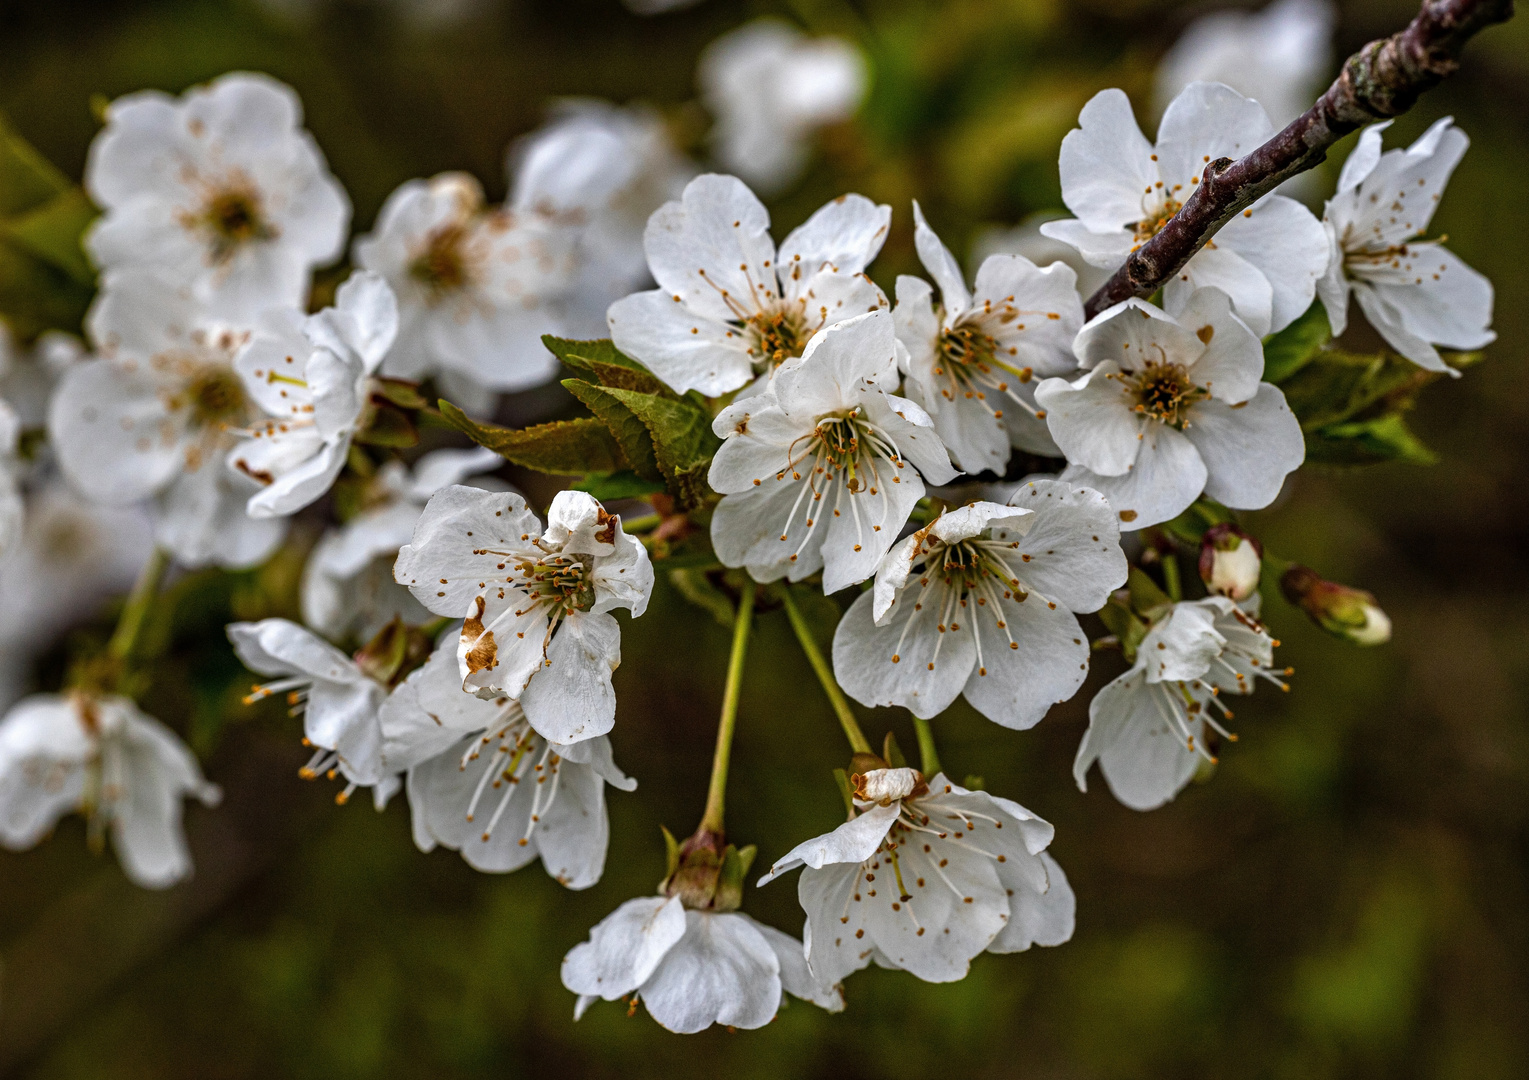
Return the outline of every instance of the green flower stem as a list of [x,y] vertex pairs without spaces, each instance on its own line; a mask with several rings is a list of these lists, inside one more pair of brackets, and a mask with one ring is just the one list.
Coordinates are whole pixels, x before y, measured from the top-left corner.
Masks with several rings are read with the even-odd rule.
[[803,651],[818,677],[828,698],[855,753],[874,753],[828,665],[812,636],[811,632],[790,594],[789,587],[783,586],[779,591],[786,613]]
[[921,770],[926,779],[931,778],[942,771],[929,721],[914,715],[913,721],[920,752]]
[[122,611],[116,628],[107,646],[108,655],[119,661],[127,660],[135,648],[169,563],[168,553],[157,546],[142,568]]
[[734,624],[734,631],[706,805],[700,828],[718,834],[724,833],[725,796],[743,669],[749,640],[757,586],[750,582],[740,598]]
[[622,528],[625,533],[632,534],[647,531],[658,526],[663,520],[663,516],[657,513],[653,513],[622,521]]
[[1162,554],[1161,561],[1167,594],[1176,603],[1182,600],[1182,588],[1176,552],[1170,550]]

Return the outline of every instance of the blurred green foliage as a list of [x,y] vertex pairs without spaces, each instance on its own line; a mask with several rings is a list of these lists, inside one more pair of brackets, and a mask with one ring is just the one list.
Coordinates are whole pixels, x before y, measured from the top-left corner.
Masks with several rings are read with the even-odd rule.
[[[383,814],[297,779],[299,726],[276,705],[238,706],[248,680],[223,642],[224,621],[292,613],[307,531],[262,571],[183,577],[148,632],[156,666],[145,707],[183,731],[231,796],[223,810],[189,812],[193,835],[216,847],[182,895],[214,897],[199,907],[172,897],[106,908],[107,932],[142,949],[80,956],[69,919],[119,884],[116,866],[88,855],[78,820],[31,853],[0,856],[0,957],[43,956],[38,985],[0,983],[0,1043],[30,1047],[18,1074],[36,1078],[618,1076],[914,1076],[934,1071],[996,1077],[1514,1077],[1529,1074],[1529,776],[1524,685],[1529,675],[1529,372],[1529,28],[1519,20],[1474,44],[1461,73],[1395,126],[1393,146],[1451,111],[1474,140],[1435,221],[1453,248],[1496,282],[1498,342],[1463,379],[1426,386],[1408,420],[1438,463],[1304,469],[1283,505],[1243,519],[1273,551],[1375,592],[1396,622],[1395,645],[1361,652],[1324,637],[1268,588],[1265,611],[1297,673],[1290,696],[1260,692],[1238,710],[1239,741],[1208,780],[1146,816],[1073,786],[1069,769],[1092,690],[1119,672],[1119,660],[1101,653],[1088,687],[1029,733],[1005,732],[959,704],[935,724],[946,768],[1021,801],[1057,824],[1055,851],[1079,894],[1078,936],[1067,947],[979,958],[964,983],[936,986],[875,969],[852,978],[840,1017],[794,1002],[761,1032],[676,1037],[610,1003],[575,1025],[557,962],[617,902],[654,888],[665,868],[661,825],[686,833],[701,810],[729,635],[661,575],[648,615],[625,624],[615,749],[642,795],[611,794],[612,855],[605,879],[586,893],[565,892],[534,866],[506,878],[476,874],[451,852],[415,850],[402,797]],[[783,4],[709,0],[684,14],[640,20],[609,0],[505,0],[458,25],[412,26],[391,5],[329,0],[296,21],[250,3],[197,0],[0,2],[0,108],[46,161],[0,154],[0,299],[43,279],[63,302],[18,331],[77,324],[88,296],[74,253],[46,243],[46,226],[87,212],[73,187],[96,127],[89,100],[152,86],[174,91],[232,68],[261,69],[293,84],[364,229],[392,187],[409,178],[464,167],[502,194],[504,145],[539,122],[550,97],[575,94],[655,101],[697,153],[705,121],[691,101],[694,56],[715,34],[766,11],[862,42],[875,80],[862,120],[825,133],[813,172],[773,207],[778,235],[844,189],[894,204],[894,231],[875,272],[884,285],[916,267],[908,202],[917,197],[946,242],[961,252],[978,227],[1057,207],[1056,147],[1091,92],[1118,84],[1143,102],[1153,62],[1194,12],[1154,0],[796,0]],[[847,758],[838,728],[779,611],[763,610],[744,686],[730,799],[732,838],[760,846],[760,866],[843,815],[831,770]],[[1404,0],[1344,3],[1340,49],[1397,28],[1413,11]],[[790,881],[745,893],[745,910],[792,932],[802,920]],[[38,677],[57,686],[70,654],[100,646],[111,626],[109,611],[46,659]],[[28,999],[49,990],[67,1003],[45,1030],[17,1030]],[[917,745],[904,713],[862,710],[868,734]],[[1341,348],[1357,359],[1380,347],[1357,317]],[[533,501],[546,502],[546,480],[523,475]],[[154,938],[145,911],[175,928]],[[1359,408],[1332,424],[1373,421]]]

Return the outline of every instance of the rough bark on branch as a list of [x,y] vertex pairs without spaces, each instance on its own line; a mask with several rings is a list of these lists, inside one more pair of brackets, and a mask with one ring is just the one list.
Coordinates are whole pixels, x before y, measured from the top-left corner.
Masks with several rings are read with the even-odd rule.
[[1260,147],[1235,161],[1224,157],[1206,165],[1198,188],[1162,230],[1139,248],[1089,300],[1085,308],[1088,318],[1131,296],[1149,297],[1178,271],[1225,223],[1290,177],[1317,166],[1340,138],[1368,124],[1406,113],[1424,93],[1458,68],[1458,57],[1467,40],[1487,26],[1511,18],[1514,0],[1424,0],[1420,12],[1405,29],[1383,40],[1372,41],[1347,60],[1340,75],[1313,107]]

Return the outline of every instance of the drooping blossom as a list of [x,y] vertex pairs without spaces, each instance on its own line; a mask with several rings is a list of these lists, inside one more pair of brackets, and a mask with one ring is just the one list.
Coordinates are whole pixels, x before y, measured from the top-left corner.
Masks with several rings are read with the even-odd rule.
[[850,42],[836,37],[809,38],[791,26],[775,19],[759,19],[715,39],[699,58],[697,76],[703,103],[716,120],[710,140],[718,163],[767,195],[776,194],[798,180],[808,163],[812,137],[819,128],[851,118],[865,96],[868,80],[864,58]]
[[194,756],[176,734],[124,697],[75,694],[36,694],[21,700],[0,721],[0,843],[10,850],[25,850],[45,837],[64,814],[77,811],[88,817],[90,834],[97,841],[109,838],[125,873],[139,887],[164,889],[191,875],[192,863],[182,828],[182,799],[193,796],[209,807],[220,802],[220,789],[204,779]]
[[652,213],[669,200],[678,199],[697,168],[676,149],[660,114],[639,104],[622,107],[591,99],[567,99],[557,104],[548,123],[511,147],[507,172],[514,179],[508,205],[518,213],[537,212],[570,222],[578,231],[573,279],[559,305],[563,333],[574,338],[607,337],[606,312],[612,302],[653,284],[643,244],[645,226]]
[[[443,449],[424,454],[410,470],[397,461],[385,463],[366,485],[362,509],[346,522],[327,531],[308,554],[299,591],[304,623],[332,640],[352,635],[362,640],[369,639],[396,616],[411,624],[425,623],[431,617],[407,589],[393,581],[393,566],[399,549],[409,541],[426,502],[436,490],[498,468],[504,460],[486,448],[467,450]],[[500,485],[482,480],[476,486],[492,489]]]
[[705,174],[688,183],[681,200],[665,204],[650,217],[643,239],[649,267],[660,288],[627,296],[610,307],[609,330],[617,349],[640,361],[678,392],[696,389],[711,397],[737,390],[802,352],[815,332],[889,304],[863,270],[882,248],[892,211],[858,195],[845,195],[821,208],[776,249],[769,235],[769,214],[755,195],[736,177]]
[[563,986],[577,994],[576,1019],[595,1001],[631,997],[633,1006],[640,1000],[654,1020],[677,1033],[696,1033],[716,1024],[747,1029],[762,1027],[775,1017],[784,991],[834,1012],[844,1008],[838,988],[826,987],[809,972],[801,942],[738,911],[686,909],[679,895],[629,899],[592,929],[589,941],[576,946],[562,961]]
[[252,317],[271,307],[306,305],[311,269],[335,260],[342,252],[350,217],[350,204],[313,138],[302,128],[301,104],[291,88],[260,74],[232,73],[175,98],[157,91],[141,91],[116,100],[107,108],[105,128],[91,146],[84,184],[105,214],[87,232],[86,246],[101,269],[150,268],[228,317]]
[[1259,339],[1232,310],[1228,297],[1216,289],[1200,289],[1182,304],[1177,318],[1146,302],[1132,298],[1099,314],[1080,331],[1073,348],[1086,373],[1073,382],[1050,378],[1037,389],[1037,401],[1045,408],[1052,436],[1070,461],[1062,479],[1101,491],[1123,521],[1139,529],[1171,519],[1189,507],[1202,492],[1232,508],[1259,509],[1274,501],[1286,475],[1304,461],[1305,443],[1300,427],[1278,387],[1260,381],[1264,357]]
[[879,966],[903,969],[928,982],[950,982],[965,977],[971,958],[984,951],[1009,952],[1063,943],[1073,936],[1075,898],[1061,869],[1045,850],[1053,837],[1053,827],[1012,801],[955,785],[940,773],[927,782],[915,769],[886,767],[853,776],[855,817],[831,832],[797,846],[773,866],[760,885],[801,866],[798,894],[807,916],[806,955],[812,974],[821,983],[837,982],[875,960]]
[[1418,240],[1425,234],[1447,182],[1470,142],[1446,117],[1436,122],[1408,148],[1381,152],[1382,133],[1390,121],[1367,128],[1343,167],[1336,194],[1326,205],[1323,220],[1331,246],[1330,262],[1318,288],[1335,336],[1346,330],[1350,295],[1354,296],[1370,324],[1404,357],[1429,370],[1459,374],[1441,359],[1436,345],[1454,349],[1480,349],[1497,338],[1491,327],[1494,292],[1490,281],[1442,246],[1442,240]]
[[1270,668],[1275,642],[1257,620],[1226,597],[1216,596],[1178,603],[1148,630],[1131,669],[1100,690],[1090,704],[1090,724],[1078,749],[1073,771],[1080,790],[1086,790],[1086,774],[1096,760],[1117,800],[1136,810],[1151,810],[1175,798],[1204,762],[1215,761],[1211,739],[1236,740],[1221,722],[1233,716],[1220,699],[1221,693],[1249,694],[1259,677],[1288,689]]
[[354,245],[356,264],[385,278],[398,300],[399,328],[380,370],[386,375],[414,379],[446,371],[492,391],[520,391],[551,381],[559,363],[540,341],[543,334],[562,331],[556,308],[574,276],[577,230],[568,219],[537,209],[513,210],[487,207],[478,181],[466,173],[446,173],[429,180],[409,180],[388,197],[373,231]]
[[891,312],[876,311],[828,328],[813,336],[802,357],[782,365],[763,394],[738,400],[718,415],[712,429],[725,440],[712,461],[707,482],[724,497],[712,517],[711,538],[719,559],[727,566],[746,567],[757,581],[798,580],[822,570],[824,592],[831,593],[873,575],[929,483],[947,483],[957,475],[929,417],[920,406],[897,396],[897,345]]
[[[1188,85],[1165,111],[1155,145],[1142,136],[1123,91],[1103,90],[1085,105],[1076,128],[1063,139],[1060,161],[1063,201],[1077,218],[1042,224],[1041,233],[1073,245],[1091,264],[1112,269],[1164,228],[1199,183],[1204,167],[1223,157],[1237,159],[1265,142],[1275,132],[1260,104],[1223,85],[1199,82]],[[1328,261],[1326,236],[1321,224],[1304,206],[1285,196],[1270,193],[1227,223],[1163,288],[1167,311],[1178,314],[1198,287],[1215,287],[1228,295],[1238,316],[1259,336],[1280,330],[1308,309]]]
[[[231,450],[262,414],[256,397],[236,372],[235,361],[262,318],[227,319],[196,297],[192,288],[175,284],[156,270],[128,269],[109,274],[85,322],[99,357],[67,366],[51,401],[48,420],[51,442],[64,475],[88,500],[122,507],[154,496],[156,540],[184,566],[250,567],[266,559],[285,536],[286,521],[253,519],[245,505],[260,487],[253,479],[232,473],[225,464]],[[282,318],[278,310],[263,318]]]
[[603,871],[609,837],[604,788],[607,784],[629,792],[637,785],[614,765],[608,737],[597,736],[569,746],[549,742],[530,727],[519,702],[503,695],[485,700],[462,689],[454,642],[447,642],[400,685],[381,707],[382,768],[390,774],[405,772],[415,842],[425,852],[439,845],[458,851],[473,868],[490,872],[514,871],[540,857],[548,874],[570,889],[583,889],[597,883]]
[[448,485],[430,498],[409,544],[400,550],[394,574],[430,612],[464,620],[457,651],[463,688],[489,698],[506,696],[519,701],[532,728],[547,741],[567,745],[607,734],[615,723],[615,696],[610,677],[620,662],[620,626],[610,611],[621,606],[637,617],[645,610],[653,583],[653,569],[643,544],[625,533],[619,520],[586,492],[562,491],[552,500],[546,530],[520,495]]
[[247,502],[247,512],[252,518],[264,519],[293,513],[324,495],[344,467],[351,443],[369,408],[369,381],[393,341],[398,325],[397,304],[389,287],[380,276],[364,271],[352,275],[338,291],[335,305],[305,318],[294,312],[273,313],[240,352],[235,363],[245,392],[265,413],[229,455],[230,467],[261,486]]
[[1310,108],[1333,66],[1332,34],[1338,13],[1330,0],[1277,0],[1257,12],[1234,10],[1213,11],[1192,21],[1158,65],[1154,89],[1155,109],[1160,115],[1185,88],[1196,81],[1222,83],[1261,104],[1275,125],[1282,127]]
[[833,645],[834,675],[848,694],[867,705],[900,705],[927,719],[945,710],[959,693],[993,721],[1018,730],[1035,725],[1053,703],[1071,698],[1086,678],[1090,647],[1074,613],[1097,611],[1127,576],[1115,512],[1100,494],[1057,481],[1037,480],[1022,484],[1007,505],[979,501],[948,512],[894,546],[878,570],[874,589],[861,594],[839,623]]
[[915,242],[922,263],[940,289],[940,304],[934,304],[932,287],[920,277],[898,277],[895,321],[898,337],[908,353],[906,395],[925,408],[956,466],[969,474],[989,470],[1002,475],[1009,458],[1011,442],[1022,447],[1052,448],[1043,413],[1033,402],[1034,389],[1040,379],[1071,374],[1077,366],[1070,347],[1084,320],[1074,270],[1058,261],[1042,269],[1020,255],[990,255],[977,272],[975,289],[968,290],[958,263],[931,228],[915,202]]

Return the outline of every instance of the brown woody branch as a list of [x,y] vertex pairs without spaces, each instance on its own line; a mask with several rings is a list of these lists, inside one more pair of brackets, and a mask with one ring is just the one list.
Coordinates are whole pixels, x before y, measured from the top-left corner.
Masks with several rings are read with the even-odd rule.
[[1347,60],[1340,75],[1313,107],[1260,147],[1235,161],[1224,157],[1206,165],[1201,182],[1186,203],[1159,233],[1141,246],[1089,300],[1085,308],[1088,318],[1129,297],[1148,297],[1179,271],[1223,225],[1290,177],[1317,166],[1340,138],[1368,124],[1406,113],[1424,93],[1458,68],[1458,56],[1468,39],[1487,26],[1511,18],[1514,0],[1424,0],[1420,12],[1405,29],[1383,40],[1372,41]]

